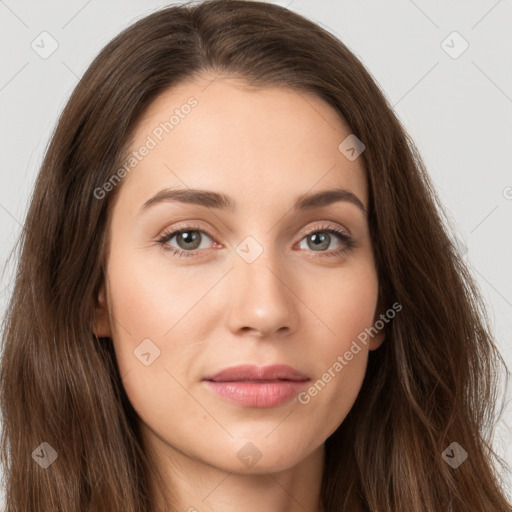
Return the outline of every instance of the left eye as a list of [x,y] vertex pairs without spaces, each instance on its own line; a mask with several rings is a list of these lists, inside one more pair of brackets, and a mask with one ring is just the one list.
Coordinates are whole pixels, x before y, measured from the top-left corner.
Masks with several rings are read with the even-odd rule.
[[[339,240],[343,235],[333,230],[324,230],[322,231],[317,231],[310,233],[303,238],[300,242],[301,245],[299,247],[302,249],[310,249],[316,252],[321,251],[327,250],[333,239],[333,236]],[[302,243],[306,239],[308,247],[303,247]],[[335,250],[336,248],[330,248]]]

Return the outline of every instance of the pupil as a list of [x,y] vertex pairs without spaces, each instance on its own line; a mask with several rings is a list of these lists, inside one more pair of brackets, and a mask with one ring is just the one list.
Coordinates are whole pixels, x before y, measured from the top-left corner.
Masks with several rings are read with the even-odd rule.
[[329,235],[320,233],[321,234],[317,233],[310,236],[313,245],[309,244],[310,248],[314,248],[318,249],[319,248],[324,249],[328,247],[330,238]]
[[198,247],[197,241],[199,240],[199,237],[197,233],[193,231],[186,231],[179,234],[178,235],[178,242],[182,241],[185,245],[190,244],[196,244],[192,247],[186,247],[184,248],[190,249],[190,248],[194,249]]

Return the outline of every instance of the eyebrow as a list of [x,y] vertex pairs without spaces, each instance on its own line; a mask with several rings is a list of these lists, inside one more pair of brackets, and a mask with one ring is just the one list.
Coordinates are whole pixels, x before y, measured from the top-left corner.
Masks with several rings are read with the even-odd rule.
[[[161,190],[143,204],[140,209],[140,214],[144,213],[152,206],[166,202],[179,202],[189,204],[194,204],[210,208],[221,209],[229,209],[233,210],[237,203],[230,197],[221,193],[199,189],[177,189],[167,188]],[[347,190],[340,188],[335,188],[314,193],[300,195],[296,200],[293,207],[294,211],[303,211],[326,206],[338,202],[345,202],[355,205],[366,217],[367,213],[363,204],[355,194]]]

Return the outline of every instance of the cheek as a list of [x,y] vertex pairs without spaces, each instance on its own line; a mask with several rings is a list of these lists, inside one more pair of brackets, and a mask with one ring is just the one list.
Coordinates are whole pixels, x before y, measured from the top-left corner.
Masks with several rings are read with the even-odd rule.
[[[149,266],[131,263],[127,259],[110,268],[110,277],[114,350],[125,390],[130,402],[140,418],[158,433],[165,437],[165,426],[179,430],[181,415],[193,417],[197,412],[197,405],[186,390],[187,373],[207,338],[196,321],[193,307],[205,292],[197,287],[185,287],[185,279],[179,272],[174,279],[164,277]],[[174,412],[178,403],[180,416]]]
[[200,277],[193,269],[186,270],[166,265],[164,256],[153,257],[143,256],[122,257],[112,251],[108,273],[109,277],[111,320],[115,353],[124,387],[135,409],[141,413],[147,409],[160,412],[161,405],[175,401],[190,405],[190,399],[180,385],[197,374],[196,362],[208,341],[212,323],[210,319],[222,313],[206,294],[219,279],[218,272],[203,273]]
[[363,315],[359,319],[361,323],[357,323],[356,318],[351,318],[349,322],[345,322],[340,318],[336,327],[337,337],[331,337],[331,341],[319,344],[315,351],[316,371],[311,380],[310,385],[297,398],[305,418],[309,418],[316,426],[324,439],[331,435],[344,420],[356,400],[359,393],[365,376],[368,358],[368,349],[366,344],[359,341],[358,336],[367,325],[363,323],[367,316]]
[[[335,279],[323,282],[321,287],[312,288],[316,291],[308,296],[315,312],[322,321],[319,326],[325,334],[317,338],[315,349],[316,373],[310,386],[298,400],[311,416],[323,417],[327,420],[321,427],[327,436],[334,431],[347,415],[356,399],[364,379],[368,357],[368,336],[367,331],[373,324],[378,295],[378,278],[371,266],[360,266],[340,271]],[[326,410],[331,413],[326,416]]]
[[348,351],[335,351],[327,362],[320,366],[318,371],[312,379],[309,386],[298,397],[298,401],[304,408],[308,409],[308,414],[313,417],[318,415],[322,417],[326,417],[326,411],[330,411],[329,422],[336,426],[342,421],[351,408],[360,390],[364,377],[367,363],[368,351],[365,347],[358,347],[354,350],[349,350],[350,356],[346,357]]
[[311,308],[323,323],[322,330],[325,334],[321,345],[324,349],[325,354],[330,355],[343,353],[350,348],[351,342],[373,324],[378,298],[378,279],[375,269],[370,265],[363,264],[341,269],[328,279],[318,279],[314,286],[312,282],[308,284],[309,289],[315,292],[308,294],[304,294],[304,298],[311,304]]
[[114,322],[113,328],[120,339],[130,338],[133,344],[139,343],[146,338],[153,339],[156,344],[162,344],[177,333],[191,341],[204,338],[201,332],[202,323],[198,321],[196,312],[200,307],[204,297],[219,279],[218,271],[204,272],[198,275],[198,270],[191,267],[185,269],[169,264],[167,258],[173,257],[162,254],[157,248],[153,250],[134,254],[121,258],[119,254],[112,253],[109,274],[112,313]]

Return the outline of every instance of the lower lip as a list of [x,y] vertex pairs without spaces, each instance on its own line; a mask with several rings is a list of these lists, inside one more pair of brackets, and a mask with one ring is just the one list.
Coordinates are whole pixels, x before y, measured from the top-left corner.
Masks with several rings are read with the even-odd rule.
[[263,408],[275,407],[288,401],[295,397],[305,385],[307,381],[280,381],[252,382],[244,381],[224,382],[204,381],[213,392],[225,400],[229,402],[248,407]]

